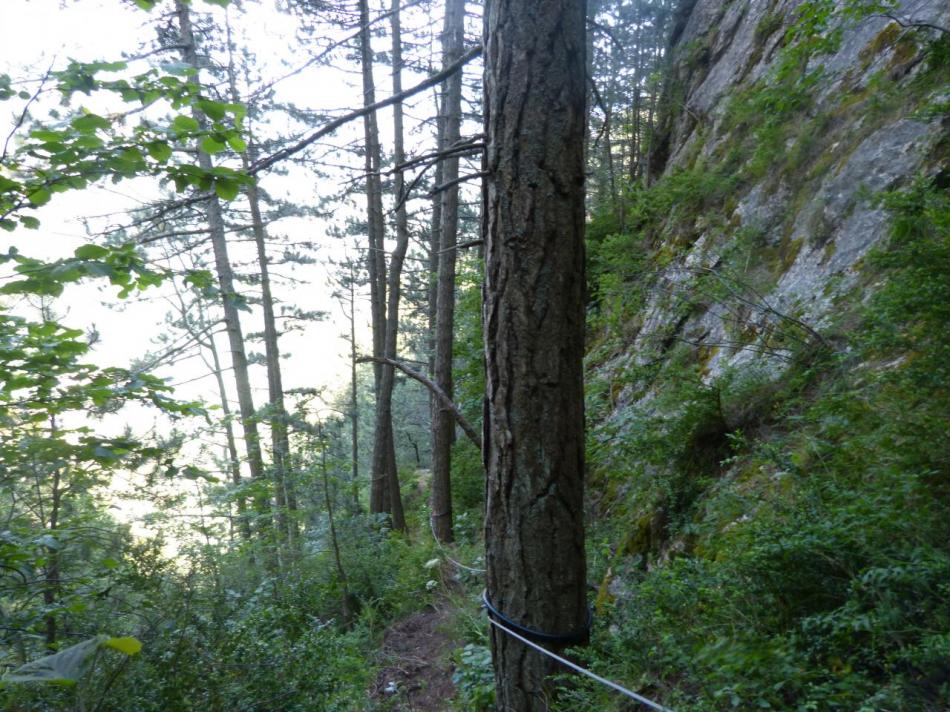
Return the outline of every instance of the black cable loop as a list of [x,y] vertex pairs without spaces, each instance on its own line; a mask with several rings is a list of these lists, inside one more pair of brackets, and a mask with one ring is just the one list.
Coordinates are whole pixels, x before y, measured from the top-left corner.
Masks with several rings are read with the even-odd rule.
[[540,643],[542,642],[565,646],[583,644],[589,640],[589,636],[593,621],[593,611],[589,606],[586,626],[581,630],[568,633],[549,633],[526,627],[510,619],[491,604],[488,598],[487,589],[484,589],[482,597],[483,606],[488,612],[492,616],[507,627],[519,633],[530,640]]

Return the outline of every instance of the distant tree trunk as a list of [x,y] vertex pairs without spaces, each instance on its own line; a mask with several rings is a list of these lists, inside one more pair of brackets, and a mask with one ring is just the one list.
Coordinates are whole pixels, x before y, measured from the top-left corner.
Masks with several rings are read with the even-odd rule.
[[[248,463],[252,479],[262,481],[265,477],[263,460],[250,382],[243,335],[238,312],[237,301],[238,296],[234,286],[233,271],[229,260],[224,220],[220,203],[217,197],[213,196],[206,201],[208,225],[211,238],[219,289],[221,294],[225,325],[227,331]],[[199,64],[188,6],[183,0],[175,0],[182,48],[182,57],[185,63],[197,69]],[[264,530],[268,530],[269,505],[265,497],[257,496],[256,505]],[[213,167],[211,158],[205,151],[198,150],[198,164],[203,171],[210,171]],[[196,109],[195,117],[202,126],[206,123],[203,114]],[[197,74],[191,81],[198,83]]]
[[354,611],[354,600],[349,588],[349,583],[343,564],[335,522],[334,511],[330,490],[327,459],[326,454],[329,445],[323,433],[321,425],[319,436],[319,446],[321,450],[321,470],[324,495],[324,501],[327,512],[331,543],[334,556],[335,565],[342,590],[341,605],[341,612],[344,624],[348,626],[352,623]]
[[355,265],[351,263],[350,268],[349,291],[350,311],[349,315],[350,337],[351,380],[350,407],[351,435],[351,484],[352,508],[353,514],[361,511],[359,496],[359,413],[357,367],[356,324],[356,272]]
[[[379,134],[376,113],[371,111],[364,118],[364,143],[366,183],[368,245],[367,262],[370,286],[373,355],[379,357],[385,354],[386,322],[386,271],[381,181],[380,176],[380,155]],[[391,513],[390,492],[389,452],[392,435],[391,422],[380,418],[383,369],[379,363],[374,363],[374,388],[377,416],[374,431],[370,509],[372,513]],[[375,84],[373,74],[374,57],[371,42],[368,0],[359,0],[359,7],[361,30],[359,36],[364,107],[375,103]]]
[[[219,393],[219,399],[222,410],[222,416],[224,421],[228,464],[232,482],[235,487],[239,487],[242,480],[240,470],[240,464],[231,416],[231,412],[224,380],[222,366],[213,335],[209,332],[207,342],[200,342],[208,347],[212,360],[211,366],[214,373]],[[236,503],[240,530],[242,538],[248,542],[251,538],[251,530],[247,515],[247,508],[245,496],[239,496]],[[202,321],[204,321],[204,316],[202,312]]]
[[[384,356],[395,360],[398,337],[402,269],[409,242],[408,214],[403,194],[405,188],[403,171],[397,170],[394,177],[395,194],[398,205],[395,216],[396,244],[389,263],[387,286],[388,297],[384,346]],[[385,451],[389,501],[393,528],[403,532],[406,528],[396,465],[392,418],[392,401],[394,382],[394,367],[383,363],[377,406],[377,432],[385,436]],[[392,83],[394,96],[402,93],[402,45],[399,0],[393,0],[391,17],[392,29]],[[403,115],[402,102],[393,104],[394,128],[394,163],[398,166],[405,161]]]
[[[487,594],[494,607],[523,626],[554,634],[572,633],[586,640],[586,568],[583,521],[584,419],[583,405],[584,270],[585,0],[490,0],[486,3],[484,33],[487,155],[486,210],[486,277],[484,307],[487,379],[485,462],[488,475],[486,527]],[[548,677],[556,664],[493,627],[492,645],[497,687],[497,709],[514,712],[547,710]]]
[[[57,616],[54,611],[60,591],[60,560],[59,551],[53,546],[48,546],[46,552],[46,563],[44,567],[43,594],[44,605],[48,611],[45,618],[45,644],[49,653],[57,652]],[[60,467],[55,467],[52,476],[49,519],[47,530],[53,539],[57,536],[63,491],[62,484],[62,471]],[[55,434],[57,430],[55,419],[51,419],[51,434]]]
[[[428,373],[431,378],[435,379],[435,345],[437,321],[438,274],[441,238],[441,210],[442,196],[440,192],[433,197],[428,251],[428,263],[429,277],[427,295],[427,316],[428,322],[427,345],[427,355]],[[435,102],[437,110],[436,121],[436,146],[439,151],[444,150],[444,135],[441,98],[436,91]],[[437,161],[435,168],[434,178],[436,186],[442,184],[442,161]],[[430,420],[435,420],[435,412],[439,405],[435,397],[430,397]]]
[[[458,228],[458,184],[441,192],[439,258],[438,265],[434,372],[435,382],[450,400],[453,395],[453,342],[454,328],[456,247]],[[433,409],[432,428],[432,510],[433,528],[438,541],[453,542],[451,487],[451,448],[454,440],[455,417],[440,404]],[[445,81],[441,107],[441,150],[452,146],[460,139],[462,72],[457,72]],[[447,0],[442,38],[443,52],[443,67],[448,67],[464,53],[464,0]],[[440,179],[444,184],[457,180],[459,173],[459,156],[451,156],[441,161]]]
[[[198,314],[197,325],[187,318],[189,306],[181,293],[176,286],[176,295],[182,316],[181,322],[183,327],[200,347],[206,349],[211,357],[210,363],[201,350],[199,356],[204,364],[214,376],[218,392],[218,397],[225,433],[225,455],[232,484],[236,488],[240,487],[242,481],[239,456],[232,418],[232,413],[227,394],[223,368],[211,325],[202,301],[198,300],[193,305]],[[238,515],[238,527],[242,537],[247,542],[253,538],[247,512],[247,501],[243,495],[237,497],[236,504]]]
[[[291,549],[296,547],[298,531],[295,516],[297,502],[295,489],[289,473],[290,449],[280,361],[279,338],[276,323],[266,250],[266,235],[257,187],[252,184],[246,190],[252,221],[252,228],[257,252],[264,321],[264,337],[269,393],[269,421],[272,439],[272,465],[278,504],[286,508],[278,513],[279,521]],[[243,157],[245,169],[250,164],[246,153]]]

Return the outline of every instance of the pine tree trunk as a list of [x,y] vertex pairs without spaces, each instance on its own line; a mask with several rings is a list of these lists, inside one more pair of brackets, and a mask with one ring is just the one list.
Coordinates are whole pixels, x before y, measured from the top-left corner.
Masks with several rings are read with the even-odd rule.
[[[207,343],[212,359],[212,369],[214,373],[219,393],[219,398],[225,429],[227,457],[232,483],[236,488],[240,487],[242,481],[240,469],[240,464],[232,420],[230,406],[223,376],[223,369],[213,335],[209,333]],[[239,529],[244,540],[249,542],[252,537],[251,529],[247,514],[247,504],[244,496],[239,496],[236,503],[239,523]],[[202,322],[205,321],[202,308]]]
[[[224,220],[220,203],[215,195],[207,200],[207,216],[224,316],[237,392],[240,415],[249,469],[253,480],[262,481],[265,476],[255,409],[251,390],[245,346],[237,305],[238,294],[235,289],[232,268],[229,260]],[[188,5],[181,0],[175,0],[184,62],[197,69],[199,65]],[[272,530],[267,521],[270,515],[267,499],[258,495],[255,504],[264,532]],[[210,171],[213,167],[211,157],[205,152],[198,149],[198,164],[203,171]],[[195,117],[202,126],[206,123],[203,115],[196,108]],[[196,77],[190,81],[198,82]]]
[[351,384],[350,394],[351,450],[351,482],[352,512],[355,514],[361,512],[359,488],[359,412],[357,366],[356,327],[356,270],[354,265],[350,262],[349,296],[350,308],[349,318],[350,336]]
[[[298,533],[295,514],[298,507],[294,485],[289,476],[290,449],[286,410],[282,382],[278,333],[276,323],[266,250],[266,232],[260,208],[259,194],[256,185],[249,185],[246,192],[252,219],[252,228],[257,251],[264,321],[264,337],[269,393],[269,421],[272,439],[272,466],[278,503],[284,506],[286,510],[278,512],[279,523],[291,549],[296,548]],[[247,154],[243,157],[245,168],[249,165]]]
[[[574,633],[586,639],[586,569],[583,522],[584,420],[583,403],[584,272],[585,0],[488,0],[485,12],[485,109],[487,137],[485,335],[487,362],[486,440],[483,449],[488,476],[486,530],[488,598],[495,607],[523,626],[554,634]],[[497,709],[515,712],[545,710],[555,663],[492,627],[492,645],[497,687]]]
[[[439,257],[438,266],[434,374],[435,382],[449,398],[453,397],[453,350],[455,295],[456,246],[458,229],[458,184],[441,192]],[[433,411],[432,428],[432,507],[433,528],[438,541],[453,542],[451,487],[451,448],[454,440],[455,426],[454,415],[438,403]],[[462,74],[461,70],[446,80],[441,105],[441,150],[452,146],[460,139]],[[447,0],[442,38],[443,52],[443,67],[449,66],[464,53],[464,0]],[[457,180],[459,173],[459,157],[453,156],[441,161],[440,179],[444,184]]]
[[[427,293],[427,316],[428,322],[427,345],[427,363],[429,376],[434,382],[435,376],[435,345],[437,322],[438,274],[440,256],[441,234],[441,209],[442,195],[438,194],[433,197],[431,222],[428,249],[428,263],[429,277]],[[437,91],[435,99],[437,109],[436,122],[436,146],[438,151],[444,150],[444,133],[441,104],[441,100]],[[436,410],[440,407],[438,400],[430,392],[430,420],[434,420]],[[435,185],[442,184],[442,161],[436,163],[434,175]]]
[[[386,272],[381,180],[379,134],[376,113],[371,111],[364,118],[364,142],[366,182],[368,244],[367,263],[370,285],[373,356],[379,358],[385,354],[386,322]],[[387,513],[391,512],[390,493],[390,449],[392,445],[392,433],[391,420],[386,422],[385,409],[381,403],[383,372],[380,362],[374,361],[374,388],[376,403],[370,506],[371,513]],[[361,65],[364,107],[375,103],[375,83],[373,75],[373,54],[369,24],[368,0],[359,0]]]
[[[409,243],[408,213],[403,194],[405,187],[403,170],[396,170],[394,177],[394,190],[398,206],[395,213],[396,244],[390,260],[388,275],[388,298],[384,356],[395,361],[397,349],[402,270]],[[405,532],[406,525],[396,465],[392,420],[392,401],[394,382],[394,367],[383,363],[380,397],[382,419],[388,424],[387,473],[393,528]],[[392,77],[393,95],[402,93],[402,45],[400,7],[399,0],[393,0],[391,11],[392,37]],[[403,106],[400,101],[393,105],[394,128],[394,162],[397,166],[405,162]]]

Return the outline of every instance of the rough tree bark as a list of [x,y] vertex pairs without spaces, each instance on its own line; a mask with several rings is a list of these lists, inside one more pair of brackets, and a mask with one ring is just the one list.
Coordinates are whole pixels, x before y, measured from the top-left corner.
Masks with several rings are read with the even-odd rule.
[[[485,111],[488,177],[485,186],[486,275],[484,309],[487,366],[484,457],[488,475],[486,529],[488,599],[505,616],[530,629],[587,638],[586,571],[583,519],[584,424],[583,399],[584,276],[585,0],[488,0],[485,11]],[[548,680],[554,663],[493,627],[492,642],[499,711],[547,710]]]
[[[453,348],[455,297],[456,244],[458,229],[458,184],[441,192],[439,219],[440,234],[437,287],[434,371],[435,382],[451,401],[453,395]],[[451,486],[451,448],[454,440],[455,416],[437,402],[432,412],[432,520],[433,530],[438,540],[445,543],[453,541]],[[440,114],[440,151],[452,146],[460,139],[462,71],[449,76],[445,81]],[[444,68],[452,65],[464,53],[464,0],[447,0],[442,38]],[[440,161],[439,185],[458,180],[459,156],[453,155]]]

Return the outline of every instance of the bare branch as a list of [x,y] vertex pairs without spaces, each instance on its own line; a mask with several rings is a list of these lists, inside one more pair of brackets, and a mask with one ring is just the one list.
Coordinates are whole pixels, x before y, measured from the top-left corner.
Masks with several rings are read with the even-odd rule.
[[481,450],[481,439],[474,428],[461,412],[457,405],[449,398],[441,388],[426,376],[399,361],[384,357],[363,356],[357,359],[358,363],[374,362],[389,365],[399,370],[409,377],[419,382],[435,395],[442,407],[450,411],[466,435],[477,448]]
[[468,181],[486,177],[490,173],[483,171],[475,173],[461,176],[455,179],[436,186],[428,193],[428,197],[432,197],[461,183]]
[[438,84],[462,68],[466,64],[481,54],[483,46],[475,45],[454,63],[411,88],[370,105],[349,113],[330,122],[294,144],[278,151],[252,164],[247,171],[250,175],[254,175],[287,158],[303,150],[325,136],[330,134],[340,127],[352,121],[396,103]]

